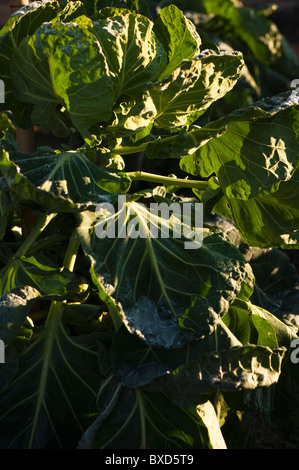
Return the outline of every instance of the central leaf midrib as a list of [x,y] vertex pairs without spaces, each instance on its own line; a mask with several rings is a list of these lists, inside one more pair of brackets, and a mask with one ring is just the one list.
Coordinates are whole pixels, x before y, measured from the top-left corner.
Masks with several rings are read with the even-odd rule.
[[48,319],[45,328],[45,343],[43,348],[42,357],[42,366],[39,383],[37,395],[37,400],[36,407],[33,419],[32,428],[29,444],[28,448],[31,448],[34,440],[36,427],[37,427],[38,419],[41,409],[44,403],[46,389],[52,354],[53,347],[59,326],[60,322],[60,315],[59,315],[61,307],[56,301],[52,301],[52,309],[50,309]]
[[58,160],[54,167],[50,172],[47,178],[48,179],[44,181],[41,187],[42,190],[43,188],[44,184],[50,181],[52,183],[55,175],[59,169],[59,168],[63,168],[63,166],[68,159],[72,156],[66,153],[63,155],[58,157]]
[[146,234],[147,235],[145,239],[146,241],[147,247],[151,261],[159,283],[161,290],[162,293],[166,299],[174,315],[175,315],[175,311],[173,307],[172,303],[165,288],[165,287],[162,276],[161,275],[156,256],[155,255],[151,240],[148,233],[148,228],[146,223],[142,215],[138,209],[136,203],[132,203],[132,207],[138,218],[140,222],[140,224],[142,228]]

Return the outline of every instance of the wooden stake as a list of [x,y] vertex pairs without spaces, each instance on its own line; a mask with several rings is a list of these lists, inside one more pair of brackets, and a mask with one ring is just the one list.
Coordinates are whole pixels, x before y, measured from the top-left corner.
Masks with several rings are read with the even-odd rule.
[[29,4],[30,3],[29,0],[9,0],[9,3],[11,15],[16,11],[21,8],[21,7]]
[[[31,153],[35,152],[35,142],[34,127],[28,129],[16,128],[17,150],[22,153]],[[31,208],[23,207],[19,207],[22,223],[22,235],[24,239],[27,237],[36,222],[36,218]],[[29,5],[30,1],[28,0],[9,0],[10,9],[11,15],[23,6]]]
[[[35,152],[35,140],[34,127],[27,129],[17,128],[16,129],[17,150],[22,153],[31,153]],[[37,222],[37,218],[32,209],[24,206],[19,207],[22,225],[22,236],[25,240]],[[28,0],[9,0],[10,10],[11,15],[24,6],[29,5],[30,1]],[[30,313],[37,312],[41,310],[43,305],[41,300],[37,300],[33,306]]]
[[16,130],[17,148],[19,152],[26,153],[34,153],[35,151],[35,140],[34,129],[33,127],[29,129],[27,129],[17,128]]
[[[16,129],[17,139],[17,148],[19,152],[26,153],[33,153],[35,150],[35,145],[34,128],[28,129],[24,129],[18,128]],[[30,0],[9,0],[9,3],[11,15],[22,7],[30,4]]]

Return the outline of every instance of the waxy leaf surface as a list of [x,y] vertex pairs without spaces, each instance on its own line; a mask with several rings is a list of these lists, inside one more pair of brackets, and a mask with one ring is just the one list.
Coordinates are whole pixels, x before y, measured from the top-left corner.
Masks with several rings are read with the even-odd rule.
[[99,167],[86,158],[83,151],[66,151],[56,152],[49,148],[41,148],[34,154],[10,153],[10,159],[8,152],[2,150],[2,158],[0,162],[1,170],[10,188],[24,199],[31,200],[48,206],[53,210],[71,210],[78,206],[84,207],[114,197],[113,193],[127,191],[130,185],[129,180]]
[[194,447],[201,449],[226,448],[219,429],[220,438],[213,440],[209,434],[209,427],[216,421],[209,407],[206,408],[207,414],[205,421],[196,410],[186,409],[173,405],[165,395],[158,393],[149,393],[124,387],[111,377],[101,389],[99,396],[100,403],[105,403],[105,409],[101,410],[97,418],[84,434],[79,445],[79,449],[123,449],[127,448],[144,449],[186,449]]
[[298,130],[299,114],[298,110],[299,96],[296,92],[292,92],[263,100],[242,110],[238,110],[217,121],[212,122],[203,128],[199,133],[206,129],[226,126],[226,130],[216,138],[212,138],[191,155],[185,156],[181,161],[181,167],[184,171],[204,177],[209,177],[215,172],[222,190],[227,197],[245,200],[277,190],[280,182],[289,180],[299,164],[299,137]]
[[225,52],[205,51],[191,61],[184,61],[182,65],[175,70],[171,76],[151,86],[150,93],[157,110],[157,115],[155,118],[155,125],[162,128],[175,130],[193,123],[199,116],[203,114],[212,103],[221,98],[233,88],[240,76],[244,64],[241,52],[229,54]]
[[23,38],[31,35],[45,22],[55,18],[59,5],[57,1],[37,1],[23,7],[11,15],[4,27],[0,31],[0,60],[1,78],[5,84],[5,103],[13,106],[14,114],[14,118],[20,127],[31,127],[31,122],[28,108],[16,100],[16,96],[12,85],[12,81],[10,67],[12,60],[13,53],[17,50]]
[[[159,347],[170,348],[179,347],[193,339],[201,338],[213,331],[219,319],[226,311],[237,294],[250,296],[253,280],[251,271],[236,248],[222,239],[221,235],[204,230],[203,245],[198,244],[195,249],[185,249],[184,243],[188,240],[183,233],[175,239],[172,227],[169,232],[169,238],[165,237],[166,217],[159,228],[160,219],[152,215],[146,207],[135,202],[127,202],[118,206],[115,214],[113,206],[108,208],[110,217],[104,217],[101,222],[100,207],[98,214],[86,211],[80,214],[80,226],[78,231],[83,248],[91,263],[91,273],[102,300],[121,316],[129,331],[145,339],[148,344]],[[107,222],[111,234],[104,230]],[[149,220],[153,221],[152,227]]]
[[37,338],[23,350],[19,358],[18,372],[14,377],[0,392],[0,414],[2,425],[0,433],[1,439],[1,448],[34,449],[75,448],[84,431],[93,420],[89,417],[97,411],[96,404],[96,398],[101,379],[97,362],[99,342],[97,335],[71,336],[63,320],[61,306],[60,311],[50,312],[46,326],[42,328]]
[[14,54],[11,66],[12,79],[16,98],[33,106],[31,117],[33,123],[44,130],[51,130],[58,135],[65,135],[69,128],[69,120],[89,142],[92,137],[88,129],[98,122],[110,120],[114,98],[112,79],[108,75],[107,65],[98,41],[89,31],[73,23],[69,24],[57,23],[45,23],[31,36],[24,38],[22,42]]

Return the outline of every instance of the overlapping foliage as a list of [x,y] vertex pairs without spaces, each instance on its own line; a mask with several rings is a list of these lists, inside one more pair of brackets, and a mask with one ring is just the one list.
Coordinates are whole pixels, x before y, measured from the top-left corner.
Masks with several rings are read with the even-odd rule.
[[[63,2],[50,1],[34,2],[13,15],[0,32],[0,63],[7,96],[1,117],[0,166],[0,210],[1,222],[0,337],[5,343],[5,364],[0,364],[0,448],[216,448],[234,446],[229,425],[251,410],[261,410],[270,426],[290,434],[289,439],[299,440],[296,423],[286,422],[286,406],[296,409],[297,369],[289,359],[291,341],[297,338],[298,274],[282,249],[298,248],[299,97],[295,90],[286,90],[292,77],[286,75],[290,63],[295,74],[298,66],[288,44],[264,13],[247,9],[233,1],[163,2],[155,8],[157,2],[88,0]],[[168,238],[163,237],[163,219],[155,217],[159,237],[152,237],[148,205],[153,201],[167,205],[202,202],[204,210],[203,244],[196,249],[186,250],[183,243],[190,240],[183,230],[179,239],[171,229]],[[64,140],[60,148],[40,147],[33,154],[20,153],[14,145],[14,125],[29,130],[33,125]],[[126,200],[110,219],[120,231],[113,238],[97,236],[97,223],[105,214],[97,209],[102,202],[116,208],[121,194]],[[171,175],[148,173],[138,166],[141,156],[155,168],[167,161],[171,166]],[[260,86],[265,73],[278,77],[279,95],[270,95]],[[248,57],[235,48],[234,42],[251,53]],[[130,236],[137,225],[143,236]],[[144,186],[136,186],[138,180],[149,182]]]

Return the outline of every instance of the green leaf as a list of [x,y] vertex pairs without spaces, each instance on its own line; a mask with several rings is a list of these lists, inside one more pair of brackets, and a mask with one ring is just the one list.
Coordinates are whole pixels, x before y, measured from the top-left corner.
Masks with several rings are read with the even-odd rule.
[[252,256],[250,262],[252,268],[256,279],[254,292],[251,298],[251,302],[265,309],[273,314],[296,332],[298,331],[299,323],[299,292],[298,288],[299,282],[299,275],[295,265],[291,263],[288,255],[284,252],[276,249],[260,250],[256,250],[252,249]]
[[[163,134],[146,143],[142,150],[145,150],[147,157],[151,159],[158,158],[182,158],[182,170],[192,174],[195,174],[193,157],[196,151],[212,139],[221,136],[226,130],[227,117],[218,120],[216,125],[210,124],[212,125],[207,124],[201,127],[197,125],[191,125],[188,131],[183,129],[178,134],[162,136]],[[116,149],[113,151],[125,154],[127,149]],[[128,148],[131,153],[132,153],[131,148]]]
[[195,406],[199,401],[201,394],[207,394],[217,390],[229,392],[236,392],[244,389],[251,390],[260,387],[267,387],[278,381],[281,371],[281,366],[286,350],[285,348],[278,348],[273,350],[267,347],[248,344],[247,345],[236,347],[215,353],[206,353],[196,360],[191,361],[179,367],[170,373],[155,379],[145,388],[149,390],[162,391],[168,395],[175,403],[181,406]]
[[[101,298],[110,308],[117,326],[123,321],[131,332],[143,338],[149,344],[157,347],[168,348],[180,347],[192,339],[202,338],[215,329],[221,315],[225,313],[237,294],[249,296],[253,290],[251,271],[236,248],[219,235],[203,228],[203,245],[194,250],[185,249],[184,243],[188,240],[180,227],[181,233],[180,238],[174,236],[172,221],[170,220],[170,232],[166,234],[168,217],[160,218],[156,215],[152,215],[144,206],[135,202],[120,201],[118,208],[101,206],[110,213],[107,217],[102,216],[100,204],[97,213],[86,211],[78,215],[80,220],[79,234],[82,246],[91,263],[91,275]],[[154,223],[149,230],[151,219]]]
[[208,177],[216,172],[222,192],[230,199],[235,198],[246,200],[278,190],[279,183],[289,180],[299,164],[298,153],[298,146],[299,138],[297,125],[299,118],[298,105],[299,101],[297,93],[293,92],[269,98],[256,103],[242,110],[238,110],[222,118],[207,125],[202,129],[217,128],[223,129],[226,120],[226,131],[217,137],[211,139],[194,153],[183,157],[180,164],[184,171],[204,177]]
[[235,336],[243,345],[249,343],[253,343],[256,338],[253,338],[253,333],[255,329],[252,321],[251,314],[251,310],[247,302],[236,299],[222,319],[224,323]]
[[174,129],[192,124],[196,119],[202,115],[213,102],[221,98],[234,87],[241,74],[243,64],[242,53],[236,53],[229,54],[224,52],[209,51],[205,51],[192,61],[185,61],[180,67],[175,70],[171,76],[151,86],[150,93],[157,110],[157,115],[155,118],[155,125],[167,129]]
[[51,207],[51,210],[67,211],[86,207],[114,197],[111,193],[127,191],[130,185],[128,178],[118,176],[112,172],[99,167],[86,158],[83,151],[54,151],[49,148],[40,147],[35,154],[10,153],[10,159],[8,153],[2,150],[2,158],[0,162],[1,170],[10,188],[23,198]]
[[[245,405],[250,409],[259,412],[262,416],[267,427],[282,436],[289,442],[297,444],[299,437],[297,417],[298,413],[298,362],[296,361],[298,357],[298,336],[286,325],[275,317],[271,315],[270,320],[272,320],[279,342],[287,347],[288,352],[285,358],[278,382],[274,384],[268,389],[258,389],[250,391],[245,397]],[[292,346],[292,340],[296,341]],[[295,363],[292,356],[295,355]]]
[[23,285],[25,286],[13,288],[10,292],[0,296],[0,339],[7,345],[11,344],[18,334],[26,318],[37,299],[41,298],[41,293],[34,287]]
[[[132,136],[133,141],[138,140],[148,135],[152,129],[153,121],[157,112],[150,94],[149,91],[145,91],[139,100],[131,99],[127,99],[114,107],[113,114],[113,119],[110,125],[105,128],[105,131],[121,137]],[[101,132],[98,136],[101,137]]]
[[84,434],[79,444],[79,449],[125,449],[129,448],[140,449],[186,449],[195,448],[199,449],[218,448],[226,446],[222,438],[214,439],[210,437],[211,425],[215,423],[215,418],[211,416],[212,412],[210,408],[206,407],[209,412],[209,416],[203,416],[203,407],[198,414],[196,410],[180,408],[174,405],[162,393],[147,393],[138,389],[134,390],[124,387],[111,377],[106,386],[101,387],[98,401],[105,404],[105,409],[101,411],[94,422]]
[[207,402],[203,404],[197,405],[196,410],[199,415],[208,429],[209,435],[213,449],[226,449],[227,447],[223,436],[221,431],[219,422],[218,418],[216,414],[215,408],[211,402],[207,400]]
[[91,33],[74,23],[65,24],[56,22],[55,24],[45,23],[31,36],[24,38],[13,57],[11,65],[12,81],[16,98],[21,101],[33,105],[33,110],[31,116],[33,123],[42,129],[51,131],[58,135],[63,135],[69,127],[68,119],[87,141],[92,141],[89,129],[98,122],[110,120],[114,100],[113,85],[108,73],[106,61],[99,43]]
[[64,23],[72,22],[72,21],[76,20],[81,16],[86,14],[85,6],[83,5],[85,4],[78,0],[76,1],[68,1],[66,5],[64,7],[59,13],[55,19],[55,21],[60,21]]
[[[12,15],[0,32],[0,60],[1,78],[5,84],[5,100],[6,104],[11,105],[19,110],[19,107],[24,108],[22,105],[16,103],[16,96],[13,89],[11,79],[10,66],[12,62],[12,55],[18,48],[23,38],[32,35],[41,24],[54,18],[60,3],[53,1],[47,1],[37,2],[24,6]],[[20,115],[24,117],[18,123],[25,127],[30,127],[30,119],[26,112],[23,108]],[[15,120],[19,115],[19,113],[14,113]],[[25,113],[27,116],[25,119]]]
[[299,173],[297,169],[292,177],[287,181],[280,183],[278,190],[270,194],[261,195],[247,200],[223,197],[213,210],[231,219],[238,229],[244,241],[250,245],[265,248],[269,247],[274,248],[288,249],[297,247],[299,243],[298,232],[299,225],[298,194]]
[[170,76],[181,64],[185,60],[192,60],[200,52],[201,39],[193,23],[184,16],[182,12],[175,5],[171,5],[168,7],[162,8],[156,20],[155,19],[154,31],[159,41],[163,44],[164,48],[167,53],[168,63],[159,76],[159,81],[166,77]]
[[181,347],[177,347],[172,349],[166,349],[147,344],[143,338],[133,335],[122,325],[114,336],[110,354],[111,354],[111,370],[115,377],[125,386],[132,388],[138,388],[143,387],[149,384],[155,379],[171,373],[180,366],[197,359],[207,353],[217,354],[218,351],[227,350],[241,345],[239,340],[234,335],[224,324],[220,322],[216,329],[209,335],[199,341],[193,341]]
[[106,7],[108,8],[109,7],[114,10],[122,9],[126,9],[139,14],[150,17],[149,16],[149,12],[148,7],[146,2],[142,0],[93,0],[95,1],[96,5],[96,9],[102,9]]
[[75,275],[66,269],[62,269],[57,266],[47,257],[41,254],[33,256],[27,256],[13,257],[7,265],[1,270],[0,291],[0,295],[7,293],[16,288],[27,286],[31,286],[39,290],[40,294],[47,297],[55,299],[69,297],[74,291],[77,284]]
[[97,359],[98,355],[99,337],[95,334],[76,336],[71,336],[62,318],[63,304],[59,303],[51,309],[45,327],[41,327],[37,336],[22,352],[19,358],[19,371],[14,377],[0,392],[0,418],[3,425],[0,432],[1,448],[31,448],[36,449],[75,448],[84,431],[91,423],[93,419],[93,414],[97,411],[96,404],[97,393],[102,380],[99,372]]
[[166,54],[162,45],[158,40],[153,31],[153,22],[146,17],[128,12],[129,13],[98,20],[93,23],[92,31],[99,41],[106,58],[108,66],[109,74],[113,82],[115,94],[115,101],[121,96],[126,96],[134,99],[142,97],[142,93],[147,90],[147,83],[155,79],[166,64]]
[[259,12],[239,4],[231,0],[201,0],[200,3],[208,14],[217,15],[218,25],[226,36],[232,40],[244,43],[249,49],[254,57],[260,62],[266,65],[271,66],[290,78],[294,77],[293,73],[299,72],[299,63],[295,53],[285,39],[274,22],[267,19]]
[[[193,341],[181,348],[167,350],[149,345],[142,339],[129,334],[123,327],[119,329],[114,338],[111,354],[112,360],[112,372],[125,386],[166,393],[174,403],[180,406],[196,406],[208,394],[218,390],[234,392],[262,386],[267,386],[278,380],[281,363],[285,350],[289,345],[285,340],[281,341],[280,329],[284,326],[280,321],[275,325],[275,320],[265,312],[245,302],[235,301],[223,319],[225,323],[221,321],[214,332],[199,341]],[[254,330],[259,332],[258,339],[260,343],[265,339],[258,347],[254,344],[241,344],[240,340],[257,339],[257,335],[247,334],[247,330]],[[267,371],[267,363],[271,365],[271,373]],[[253,323],[256,319],[260,320],[263,316],[263,322]],[[251,321],[249,317],[250,311],[255,318]],[[274,329],[279,339],[279,347],[276,339]]]
[[[277,341],[278,347],[284,347],[289,349],[291,341],[295,336],[294,332],[283,322],[274,315],[266,310],[260,307],[252,305],[253,314],[253,319],[255,319],[255,325],[258,331],[259,335],[260,341],[267,341],[273,342],[274,345]],[[265,326],[267,321],[268,325],[266,328]],[[266,339],[265,333],[269,337]],[[258,324],[256,320],[259,320]]]
[[276,335],[276,331],[267,318],[268,313],[258,306],[254,305],[249,302],[242,301],[237,299],[231,306],[227,314],[223,317],[223,321],[230,330],[243,344],[250,343],[268,347],[272,349],[275,349],[279,347]]
[[[251,267],[255,278],[254,291],[250,298],[250,303],[263,309],[263,315],[266,315],[268,322],[272,325],[274,316],[278,321],[275,320],[274,328],[278,343],[281,346],[289,347],[292,336],[291,329],[294,333],[298,333],[299,321],[299,292],[298,288],[299,282],[299,275],[296,266],[291,262],[287,252],[274,248],[264,249],[247,245],[242,238],[237,228],[231,221],[220,215],[213,214],[208,221],[208,225],[220,230],[225,237],[238,248]],[[250,336],[246,335],[248,314],[251,314],[252,309],[246,302],[238,300],[231,307],[237,304],[241,307],[240,314],[237,318],[237,322],[229,323],[242,326],[244,324],[245,340]],[[223,319],[225,322],[226,315]]]
[[4,132],[8,132],[12,135],[15,136],[16,132],[15,126],[10,118],[7,113],[2,112],[2,114],[0,111],[0,137],[1,139],[4,134]]

